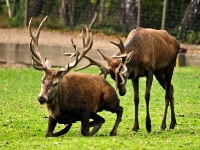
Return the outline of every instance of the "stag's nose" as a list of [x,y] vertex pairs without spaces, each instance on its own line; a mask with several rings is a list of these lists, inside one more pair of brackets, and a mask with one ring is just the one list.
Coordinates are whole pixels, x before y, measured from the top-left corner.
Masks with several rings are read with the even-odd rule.
[[120,96],[124,96],[126,93],[127,92],[119,92]]
[[42,97],[44,96],[39,96],[38,98],[38,102],[41,104],[43,104],[47,101],[46,98]]
[[120,96],[124,96],[126,93],[126,86],[122,85],[119,85],[118,88]]

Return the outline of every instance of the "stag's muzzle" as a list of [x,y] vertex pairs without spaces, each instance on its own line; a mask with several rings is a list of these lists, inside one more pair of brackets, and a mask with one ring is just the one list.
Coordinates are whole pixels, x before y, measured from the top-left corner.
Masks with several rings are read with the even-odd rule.
[[42,97],[44,96],[39,96],[38,98],[38,102],[41,104],[43,104],[47,102],[46,98]]

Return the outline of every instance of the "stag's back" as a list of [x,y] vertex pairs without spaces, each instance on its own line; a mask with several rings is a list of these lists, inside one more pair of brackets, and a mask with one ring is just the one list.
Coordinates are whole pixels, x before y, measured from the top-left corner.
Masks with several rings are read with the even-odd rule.
[[139,59],[138,61],[142,60],[141,61],[141,63],[145,63],[142,65],[146,65],[151,64],[151,67],[159,69],[169,65],[169,64],[175,60],[179,51],[180,46],[178,42],[174,37],[167,33],[167,31],[163,30],[158,30],[147,28],[146,29],[142,28],[138,28],[136,29],[131,31],[128,36],[125,45],[125,47],[128,53],[132,51],[135,51],[135,53]]
[[110,106],[108,107],[115,106],[112,108],[116,108],[116,105],[119,105],[119,100],[117,96],[116,92],[112,86],[104,79],[99,75],[93,75],[80,73],[70,72],[62,79],[61,87],[62,85],[62,91],[64,99],[64,103],[67,105],[71,105],[69,109],[74,110],[79,110],[87,108],[88,109],[93,112],[98,112],[103,110],[103,109],[107,110],[105,106],[109,104]]

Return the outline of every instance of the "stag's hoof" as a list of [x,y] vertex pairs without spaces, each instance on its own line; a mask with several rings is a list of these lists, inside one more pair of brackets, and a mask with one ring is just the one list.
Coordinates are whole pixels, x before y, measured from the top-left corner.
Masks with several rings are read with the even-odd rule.
[[151,123],[146,123],[146,129],[149,134],[151,131]]
[[102,124],[98,124],[100,125],[95,125],[93,129],[89,134],[91,136],[93,136],[97,131],[98,133],[98,131],[101,127]]
[[161,126],[161,130],[165,130],[166,128],[166,124],[162,124]]
[[170,125],[169,129],[174,129],[175,125],[177,125],[176,120],[174,121],[172,121]]
[[118,134],[114,131],[111,131],[110,134],[110,136],[116,136]]
[[46,137],[53,137],[53,134],[46,134]]
[[139,129],[139,125],[136,124],[135,123],[133,128],[132,131],[136,131],[136,133]]

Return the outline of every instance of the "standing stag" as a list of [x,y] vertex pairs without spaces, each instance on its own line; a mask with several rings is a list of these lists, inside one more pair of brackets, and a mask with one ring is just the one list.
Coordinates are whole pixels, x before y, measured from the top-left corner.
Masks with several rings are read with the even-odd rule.
[[[46,16],[41,23],[35,37],[33,35],[31,29],[31,19],[28,27],[31,39],[30,42],[30,49],[32,54],[33,66],[35,69],[44,71],[44,76],[42,77],[41,90],[39,95],[38,100],[40,104],[46,104],[49,114],[48,128],[46,134],[47,137],[54,136],[59,136],[68,132],[75,121],[81,121],[81,131],[82,135],[87,136],[92,136],[99,130],[101,126],[105,121],[102,117],[96,113],[105,110],[110,111],[117,114],[117,118],[114,126],[109,135],[114,136],[117,134],[117,129],[122,117],[123,109],[120,105],[119,107],[120,100],[119,100],[115,90],[108,82],[99,75],[92,75],[80,73],[68,72],[77,65],[84,56],[91,48],[93,43],[92,35],[93,34],[89,33],[87,26],[85,32],[82,31],[83,37],[83,47],[79,53],[76,46],[72,41],[72,45],[75,50],[75,54],[76,58],[74,62],[69,63],[64,67],[57,70],[52,70],[49,60],[45,58],[45,62],[42,58],[39,50],[38,41],[41,28],[47,18]],[[65,128],[60,131],[56,133],[53,133],[55,127],[57,123],[61,124],[65,124]],[[90,133],[89,128],[93,126],[93,130]],[[89,122],[89,119],[93,119],[93,121]]]
[[116,89],[118,89],[121,96],[126,95],[126,85],[127,79],[131,79],[134,91],[135,117],[135,121],[133,131],[138,131],[139,129],[138,113],[139,99],[139,78],[145,76],[147,80],[146,81],[146,91],[145,95],[146,105],[146,129],[149,133],[151,130],[151,120],[149,110],[150,91],[153,79],[153,73],[156,78],[165,91],[165,106],[164,115],[161,127],[162,130],[165,130],[166,126],[166,122],[167,110],[170,103],[171,110],[171,120],[170,129],[174,129],[176,124],[176,120],[174,108],[173,86],[171,83],[172,76],[176,61],[176,58],[179,51],[180,46],[176,39],[164,30],[147,29],[139,27],[131,31],[128,36],[126,40],[125,47],[120,37],[119,39],[120,43],[118,44],[111,42],[118,47],[120,51],[115,55],[111,57],[104,54],[97,49],[99,54],[101,55],[104,60],[106,60],[109,68],[102,65],[91,58],[85,56],[90,62],[89,64],[79,69],[85,68],[91,65],[96,65],[101,68],[101,74],[103,73],[105,79],[108,73],[111,75],[112,79],[114,79],[116,83]]

